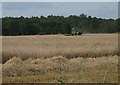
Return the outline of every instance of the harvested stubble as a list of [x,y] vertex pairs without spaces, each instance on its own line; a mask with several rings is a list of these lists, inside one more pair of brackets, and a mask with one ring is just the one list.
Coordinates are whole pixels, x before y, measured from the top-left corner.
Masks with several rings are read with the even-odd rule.
[[21,58],[24,60],[28,59],[29,58],[46,58],[54,56],[64,56],[71,59],[71,58],[76,57],[95,57],[108,56],[113,55],[113,56],[118,54],[118,34],[85,34],[87,35],[77,36],[72,36],[54,35],[45,35],[27,36],[3,36],[2,39],[3,42],[2,45],[3,46],[2,51],[3,62],[5,62],[14,56],[20,57]]
[[[114,56],[104,57],[106,56],[99,58],[81,58],[67,59],[61,56],[53,56],[55,57],[44,59],[31,59],[31,58],[24,61],[19,58],[14,57],[8,61],[4,64],[3,65],[3,69],[2,67],[3,73],[3,83],[19,83],[21,82],[28,83],[26,82],[33,83],[39,82],[37,83],[44,82],[57,82],[57,80],[59,76],[59,69],[62,69],[63,73],[65,74],[67,79],[66,78],[65,82],[82,82],[86,83],[90,82],[97,83],[103,83],[103,80],[105,81],[104,82],[113,83],[118,82],[118,66],[117,68],[118,62],[118,56]],[[106,76],[104,75],[107,71],[107,75]],[[105,80],[103,79],[105,78]],[[81,78],[83,79],[80,79]]]

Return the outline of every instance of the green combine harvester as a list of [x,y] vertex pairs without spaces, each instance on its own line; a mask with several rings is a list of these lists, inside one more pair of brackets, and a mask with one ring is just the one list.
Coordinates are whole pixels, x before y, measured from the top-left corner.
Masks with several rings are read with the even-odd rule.
[[71,36],[72,34],[72,36],[77,35],[75,36],[82,35],[82,31],[81,33],[78,29],[72,28]]

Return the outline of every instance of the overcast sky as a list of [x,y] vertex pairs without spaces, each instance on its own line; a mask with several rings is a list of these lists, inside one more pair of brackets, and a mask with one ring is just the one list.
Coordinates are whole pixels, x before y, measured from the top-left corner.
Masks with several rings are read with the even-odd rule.
[[120,1],[120,0],[0,0],[3,2],[116,2]]
[[118,18],[118,3],[116,2],[73,2],[75,3],[71,2],[3,2],[2,5],[2,15],[3,17],[8,16],[18,17],[21,16],[29,16],[27,17],[36,16],[47,16],[52,14],[53,15],[66,16],[64,17],[71,15],[78,15],[78,16],[83,13],[87,15],[89,15],[93,17],[106,18],[111,18],[115,19]]

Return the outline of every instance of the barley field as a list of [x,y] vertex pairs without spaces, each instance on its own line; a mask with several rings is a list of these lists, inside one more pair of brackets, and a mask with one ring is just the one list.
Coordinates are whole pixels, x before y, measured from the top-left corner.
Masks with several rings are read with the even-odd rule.
[[5,83],[46,83],[51,82],[58,83],[62,82],[69,83],[118,83],[118,34],[84,34],[81,36],[74,36],[54,35],[44,35],[24,36],[3,36],[2,39],[2,55],[3,59],[2,70],[2,82]]
[[3,36],[2,39],[2,50],[3,62],[5,62],[11,58],[12,57],[17,56],[15,57],[20,57],[24,60],[25,60],[29,58],[49,58],[53,56],[62,56],[72,59],[70,58],[83,57],[97,57],[108,56],[113,55],[113,56],[118,54],[118,34],[85,34],[87,35],[77,36],[73,36],[55,35],[45,35],[27,36]]

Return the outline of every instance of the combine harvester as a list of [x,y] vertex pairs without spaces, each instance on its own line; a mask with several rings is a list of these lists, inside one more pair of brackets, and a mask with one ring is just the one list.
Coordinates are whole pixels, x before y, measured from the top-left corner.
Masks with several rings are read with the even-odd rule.
[[74,35],[79,36],[77,35],[82,35],[82,31],[81,33],[78,29],[72,28],[72,32],[71,35],[74,36]]
[[77,29],[73,28],[72,29],[72,30],[70,34],[65,34],[65,36],[78,36],[84,34]]

